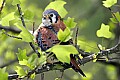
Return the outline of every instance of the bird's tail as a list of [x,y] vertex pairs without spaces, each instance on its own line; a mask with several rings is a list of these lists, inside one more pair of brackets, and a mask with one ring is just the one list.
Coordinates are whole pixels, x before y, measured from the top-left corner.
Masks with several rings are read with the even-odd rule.
[[70,60],[72,67],[72,69],[79,73],[80,74],[84,77],[86,77],[86,76],[83,71],[82,71],[78,65],[78,63],[77,63],[75,58],[71,53],[70,57],[71,61]]

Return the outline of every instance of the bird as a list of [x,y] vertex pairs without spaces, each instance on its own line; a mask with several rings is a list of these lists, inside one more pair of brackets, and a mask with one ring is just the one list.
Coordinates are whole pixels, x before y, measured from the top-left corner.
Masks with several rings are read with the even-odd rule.
[[[60,41],[57,36],[57,34],[60,29],[64,31],[66,27],[61,17],[57,11],[53,9],[48,9],[44,11],[42,15],[42,22],[38,28],[34,33],[35,39],[35,41],[41,49],[43,51],[45,51],[52,47],[60,42]],[[81,70],[79,65],[77,61],[76,60],[75,55],[71,54],[70,57],[70,65],[68,65],[72,67],[71,68],[80,74],[84,77],[86,77],[86,76],[82,70]],[[71,41],[73,40],[70,40],[66,42],[61,42],[61,45],[66,45],[74,43]]]

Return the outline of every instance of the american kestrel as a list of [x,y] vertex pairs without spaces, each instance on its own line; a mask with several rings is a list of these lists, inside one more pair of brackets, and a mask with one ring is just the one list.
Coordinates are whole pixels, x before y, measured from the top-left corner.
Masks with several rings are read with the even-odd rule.
[[[59,43],[60,41],[59,39],[58,41],[57,34],[60,29],[64,31],[66,27],[62,20],[61,19],[61,18],[57,11],[56,11],[52,9],[47,9],[49,10],[45,10],[43,13],[42,22],[41,24],[35,32],[35,36],[36,42],[43,52],[44,51],[45,51],[55,45]],[[70,63],[69,67],[70,65],[72,69],[81,74],[85,77],[85,75],[81,69],[80,68],[78,64],[74,55],[72,53],[70,56],[71,60],[70,58]],[[60,43],[63,44],[67,44],[67,45],[72,43],[70,39],[68,42]],[[65,53],[60,53],[63,54]]]

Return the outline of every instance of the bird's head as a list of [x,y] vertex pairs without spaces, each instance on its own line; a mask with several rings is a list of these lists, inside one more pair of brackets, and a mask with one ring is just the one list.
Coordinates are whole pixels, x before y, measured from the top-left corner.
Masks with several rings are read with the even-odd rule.
[[47,26],[51,26],[53,24],[57,23],[57,22],[60,18],[60,16],[57,11],[56,11],[52,9],[49,9],[43,12],[43,16],[42,21],[43,25]]

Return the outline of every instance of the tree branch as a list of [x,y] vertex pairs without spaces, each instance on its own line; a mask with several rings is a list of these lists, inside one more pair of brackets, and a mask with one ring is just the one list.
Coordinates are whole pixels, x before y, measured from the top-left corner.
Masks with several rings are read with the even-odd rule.
[[[91,54],[92,54],[81,59],[82,62],[81,65],[85,64],[85,63],[89,62],[95,59],[98,59],[104,56],[107,56],[108,54],[115,54],[115,53],[120,53],[120,44],[118,44],[113,47],[109,49],[106,49],[106,50],[102,50],[100,52],[99,51],[97,55],[94,53],[94,54],[88,53]],[[62,65],[64,67],[64,70],[65,70],[71,67],[66,65],[66,64],[63,64],[63,63],[53,63],[53,64],[49,64],[49,67],[48,66],[40,68],[35,71],[35,74],[39,74],[44,72],[46,72],[51,70],[62,70],[57,68],[53,68],[56,65],[59,64],[59,65]],[[11,80],[11,79],[17,79],[19,75],[16,74],[12,74],[8,76],[8,79]],[[113,62],[110,62],[110,61],[107,62],[107,61],[106,62],[104,61],[104,63],[113,64],[114,65],[115,64],[115,65],[120,65],[120,64],[118,64]],[[86,53],[85,51],[84,53]],[[96,55],[96,58],[95,55]],[[63,69],[62,69],[63,70]]]
[[0,25],[0,29],[2,30],[3,29],[6,31],[11,31],[9,32],[17,33],[17,34],[21,32],[22,31],[9,26],[4,26]]

